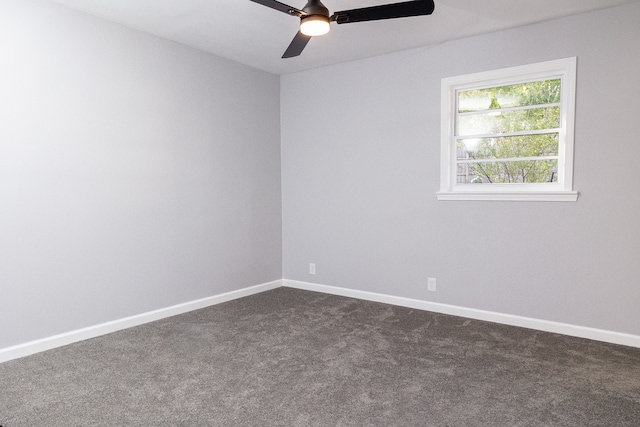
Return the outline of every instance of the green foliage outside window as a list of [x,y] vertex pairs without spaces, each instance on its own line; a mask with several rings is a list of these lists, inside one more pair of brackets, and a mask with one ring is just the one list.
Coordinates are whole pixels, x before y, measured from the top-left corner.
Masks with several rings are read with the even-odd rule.
[[505,86],[463,91],[458,92],[457,143],[458,183],[540,183],[557,181],[558,153],[560,118],[560,101],[561,79],[553,79]]

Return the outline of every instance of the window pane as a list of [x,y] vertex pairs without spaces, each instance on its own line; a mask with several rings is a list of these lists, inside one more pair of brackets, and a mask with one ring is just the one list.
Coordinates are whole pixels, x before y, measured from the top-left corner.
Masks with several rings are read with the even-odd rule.
[[531,131],[545,129],[554,129],[560,127],[560,107],[548,107],[544,108],[531,108],[518,110],[506,111],[499,113],[489,113],[458,116],[458,122],[457,135],[461,136],[491,134],[496,134],[510,132]]
[[528,161],[509,161],[482,163],[458,163],[457,180],[458,184],[474,184],[527,183],[540,183],[557,182],[557,160],[532,160]]
[[551,80],[537,81],[505,86],[496,87],[463,91],[458,91],[458,112],[470,112],[481,111],[498,108],[506,108],[524,106],[540,105],[560,102],[561,79],[553,79]]
[[510,158],[525,157],[558,156],[559,137],[559,133],[550,133],[548,134],[543,134],[507,137],[463,139],[457,140],[457,160],[503,159]]

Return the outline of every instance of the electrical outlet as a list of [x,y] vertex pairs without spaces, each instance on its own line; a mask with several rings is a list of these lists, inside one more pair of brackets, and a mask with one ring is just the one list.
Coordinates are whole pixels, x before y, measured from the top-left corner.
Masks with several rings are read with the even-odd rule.
[[436,292],[436,278],[429,277],[427,283],[427,290],[430,292]]
[[314,263],[310,263],[309,266],[309,274],[314,275],[316,274],[316,264]]

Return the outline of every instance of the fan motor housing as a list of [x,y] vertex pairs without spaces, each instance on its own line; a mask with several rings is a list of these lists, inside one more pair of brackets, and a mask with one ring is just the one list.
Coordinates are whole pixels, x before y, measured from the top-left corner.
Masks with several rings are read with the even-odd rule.
[[302,10],[310,16],[313,15],[318,15],[323,16],[329,18],[329,10],[324,6],[320,0],[309,0],[305,6]]

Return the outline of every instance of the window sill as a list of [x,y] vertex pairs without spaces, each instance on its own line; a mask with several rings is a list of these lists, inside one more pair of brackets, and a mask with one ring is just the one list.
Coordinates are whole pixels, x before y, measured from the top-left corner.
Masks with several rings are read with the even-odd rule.
[[472,192],[454,191],[441,191],[436,193],[437,200],[448,201],[469,201],[473,200],[484,201],[546,201],[573,202],[577,201],[578,196],[578,192],[574,191],[540,191],[522,192],[486,191],[480,192],[476,191]]

